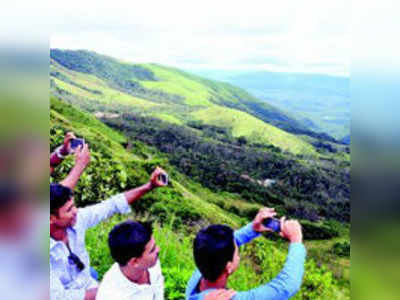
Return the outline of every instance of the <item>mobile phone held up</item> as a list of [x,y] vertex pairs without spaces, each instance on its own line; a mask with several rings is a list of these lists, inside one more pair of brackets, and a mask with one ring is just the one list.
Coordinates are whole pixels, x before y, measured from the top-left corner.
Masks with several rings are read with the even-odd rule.
[[163,185],[168,185],[168,174],[164,173],[161,173],[158,177],[158,181],[162,182]]
[[280,224],[280,220],[273,218],[267,218],[263,220],[263,225],[268,228],[275,232],[279,233],[281,230]]
[[72,153],[74,153],[79,146],[81,145],[83,147],[85,143],[85,140],[82,138],[78,138],[74,139],[71,139],[70,142],[70,148]]

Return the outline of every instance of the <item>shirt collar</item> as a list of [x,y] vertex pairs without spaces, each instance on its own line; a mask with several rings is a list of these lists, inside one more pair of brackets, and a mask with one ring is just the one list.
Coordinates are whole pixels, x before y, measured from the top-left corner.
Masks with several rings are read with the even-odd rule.
[[[50,236],[50,250],[51,250],[57,246],[59,244],[63,242],[59,241],[58,241],[54,239]],[[69,230],[70,231],[76,232],[77,231],[73,228],[75,227],[68,227],[67,230],[67,235]]]

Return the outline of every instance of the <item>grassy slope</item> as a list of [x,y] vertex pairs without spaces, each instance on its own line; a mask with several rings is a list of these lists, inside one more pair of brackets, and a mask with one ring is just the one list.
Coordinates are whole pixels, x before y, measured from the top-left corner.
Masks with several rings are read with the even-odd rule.
[[[82,98],[86,98],[98,101],[102,103],[111,104],[115,102],[136,107],[143,109],[149,108],[157,105],[157,104],[128,94],[114,89],[108,86],[107,82],[93,75],[72,71],[62,66],[53,60],[52,61],[50,67],[50,72],[58,72],[76,84],[76,86],[66,81],[61,80],[51,75],[51,77],[59,88],[63,89]],[[81,88],[83,87],[88,89]]]
[[284,150],[289,151],[296,154],[300,153],[305,154],[311,154],[316,152],[311,145],[297,137],[269,124],[266,123],[246,113],[233,109],[217,106],[213,106],[206,109],[200,110],[192,113],[193,118],[203,121],[205,123],[223,127],[232,128],[232,135],[236,137],[243,136],[247,137],[251,142],[258,143],[263,143],[277,145]]
[[[251,141],[265,143],[270,143],[283,149],[294,153],[311,154],[316,153],[313,147],[299,138],[278,128],[266,123],[246,112],[215,104],[222,101],[233,105],[238,103],[237,95],[244,97],[239,89],[235,89],[226,84],[222,84],[191,76],[177,70],[152,64],[142,65],[143,68],[147,68],[153,72],[158,81],[148,80],[143,80],[139,82],[147,88],[158,90],[171,94],[180,96],[184,98],[185,104],[159,104],[124,93],[108,86],[107,82],[92,75],[82,73],[69,70],[53,61],[51,67],[51,72],[58,72],[68,80],[52,77],[57,87],[79,97],[83,101],[90,99],[106,104],[117,103],[130,106],[134,110],[151,115],[172,123],[179,124],[189,121],[188,116],[193,116],[207,123],[221,126],[221,121],[216,120],[223,118],[222,124],[228,128],[232,128],[234,136],[246,136]],[[72,80],[75,84],[67,82]]]
[[[210,223],[225,223],[237,228],[248,221],[228,211],[229,206],[235,206],[238,211],[247,209],[255,205],[241,201],[237,196],[226,193],[216,194],[178,173],[149,148],[138,144],[129,151],[121,145],[127,140],[120,134],[108,128],[90,115],[82,112],[53,98],[51,102],[51,144],[52,148],[61,142],[65,131],[72,130],[79,136],[84,136],[91,146],[92,162],[79,182],[76,193],[78,201],[98,202],[98,198],[94,199],[84,199],[78,196],[84,194],[92,197],[91,191],[99,192],[101,200],[122,190],[123,170],[128,178],[126,182],[127,186],[141,184],[148,178],[149,168],[158,163],[167,168],[172,178],[170,187],[156,191],[140,200],[133,208],[138,208],[129,216],[116,216],[90,230],[87,235],[87,245],[93,266],[103,275],[112,263],[107,247],[107,236],[113,225],[128,218],[139,219],[149,215],[155,220],[155,237],[162,250],[160,257],[166,282],[166,299],[182,299],[186,283],[194,268],[191,245],[194,234],[200,227]],[[261,238],[241,250],[242,259],[240,268],[230,281],[230,287],[240,290],[245,290],[256,286],[273,278],[283,265],[287,249],[286,243],[274,242]],[[331,273],[317,267],[313,260],[308,259],[303,287],[301,291],[294,299],[347,299],[346,295],[333,279]],[[67,159],[56,171],[56,180],[65,176],[67,169],[64,165],[72,166],[71,159]],[[201,218],[194,222],[184,223],[180,220],[189,214],[197,214]],[[99,189],[98,181],[103,181]],[[113,181],[114,176],[119,180]],[[132,176],[135,181],[130,182]]]

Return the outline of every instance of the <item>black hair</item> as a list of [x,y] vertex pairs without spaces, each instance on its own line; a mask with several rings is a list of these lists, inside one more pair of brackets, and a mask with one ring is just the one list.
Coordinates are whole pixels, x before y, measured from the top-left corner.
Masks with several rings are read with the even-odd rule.
[[57,215],[58,213],[58,209],[61,207],[73,197],[73,191],[69,188],[57,183],[51,183],[50,186],[50,214]]
[[234,253],[235,249],[234,234],[232,229],[225,225],[212,225],[199,231],[194,241],[194,257],[196,265],[204,278],[212,282],[216,281],[225,268],[228,262],[233,260]]
[[129,220],[117,225],[113,228],[109,234],[108,241],[109,246],[112,258],[121,266],[125,266],[129,260],[135,257],[140,257],[143,253],[147,244],[150,240],[152,235],[152,228],[151,223],[143,223]]

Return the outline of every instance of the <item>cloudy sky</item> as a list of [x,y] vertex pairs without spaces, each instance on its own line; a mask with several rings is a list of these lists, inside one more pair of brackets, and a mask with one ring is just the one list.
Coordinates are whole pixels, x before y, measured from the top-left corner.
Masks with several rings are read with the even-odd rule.
[[59,13],[54,17],[50,42],[51,48],[88,49],[132,62],[154,62],[189,69],[262,70],[323,73],[348,76],[350,55],[350,7],[347,1],[342,0],[332,1],[241,1],[236,4],[232,1],[163,1],[142,3],[110,1],[103,4],[99,1],[81,1],[80,6],[71,7],[62,2],[52,2],[52,11]]

